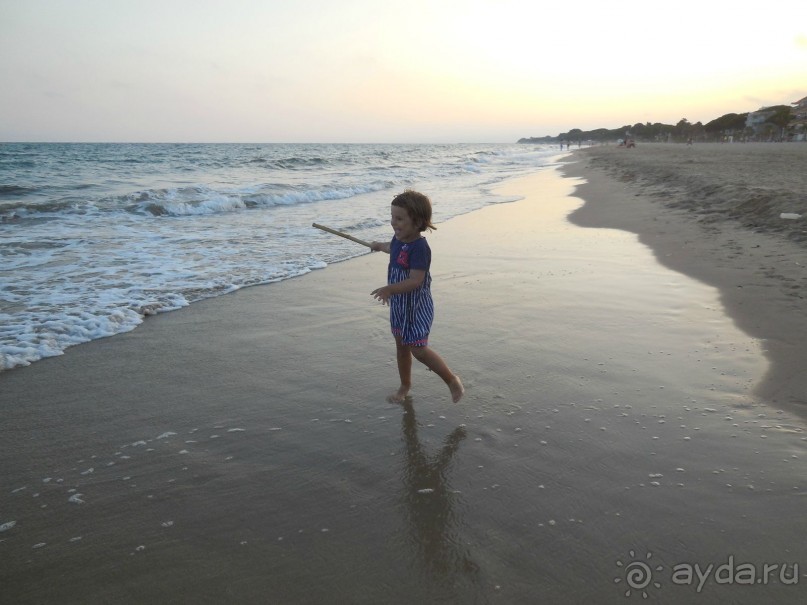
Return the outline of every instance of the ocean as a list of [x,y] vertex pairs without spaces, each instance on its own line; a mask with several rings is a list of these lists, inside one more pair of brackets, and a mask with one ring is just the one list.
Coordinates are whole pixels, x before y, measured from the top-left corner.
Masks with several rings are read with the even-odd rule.
[[515,201],[492,192],[500,182],[551,165],[559,153],[555,146],[491,144],[406,145],[327,144],[48,144],[0,143],[0,371],[60,354],[69,346],[132,330],[148,315],[178,309],[197,301],[247,287],[291,278],[367,252],[364,247],[312,228],[314,221],[368,240],[390,238],[389,203],[394,195],[409,187],[424,191],[433,200],[435,224],[491,204]]

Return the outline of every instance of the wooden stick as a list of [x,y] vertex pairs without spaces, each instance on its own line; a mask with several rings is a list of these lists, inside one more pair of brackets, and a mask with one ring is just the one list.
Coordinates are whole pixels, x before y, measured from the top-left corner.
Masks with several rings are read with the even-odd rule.
[[350,240],[367,247],[371,247],[371,243],[342,232],[336,230],[313,222],[312,226],[319,229]]

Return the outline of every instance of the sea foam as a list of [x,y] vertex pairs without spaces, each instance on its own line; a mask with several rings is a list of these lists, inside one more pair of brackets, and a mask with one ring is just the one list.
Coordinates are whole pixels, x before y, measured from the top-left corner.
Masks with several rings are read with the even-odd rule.
[[501,180],[526,173],[548,164],[555,151],[533,145],[124,145],[0,144],[5,161],[0,167],[0,251],[0,371],[62,353],[67,347],[136,329],[147,316],[176,309],[246,287],[288,279],[367,252],[365,248],[311,229],[311,222],[326,224],[368,240],[390,239],[389,204],[393,194],[413,185],[427,192],[433,200],[436,223],[490,204],[512,200],[494,195],[489,188]]

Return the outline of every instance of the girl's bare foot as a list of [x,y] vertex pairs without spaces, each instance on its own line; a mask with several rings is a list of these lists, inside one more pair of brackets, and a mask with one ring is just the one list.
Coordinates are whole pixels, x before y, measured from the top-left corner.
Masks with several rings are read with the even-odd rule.
[[407,397],[409,391],[409,387],[401,386],[397,392],[391,394],[387,397],[387,401],[391,403],[401,403],[405,401]]
[[450,390],[453,402],[458,403],[462,397],[465,390],[459,377],[455,375],[454,379],[451,382],[448,386]]

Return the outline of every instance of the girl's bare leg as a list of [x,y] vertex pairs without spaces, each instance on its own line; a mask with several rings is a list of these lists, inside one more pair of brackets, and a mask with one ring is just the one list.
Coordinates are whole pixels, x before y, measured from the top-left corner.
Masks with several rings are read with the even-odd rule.
[[395,336],[397,364],[401,383],[398,391],[388,396],[388,401],[398,403],[404,401],[411,387],[412,350],[409,346],[402,344],[400,336]]
[[411,351],[411,355],[441,377],[450,389],[453,403],[459,402],[464,393],[464,388],[459,377],[450,370],[447,365],[438,353],[426,346],[422,347],[410,347]]

